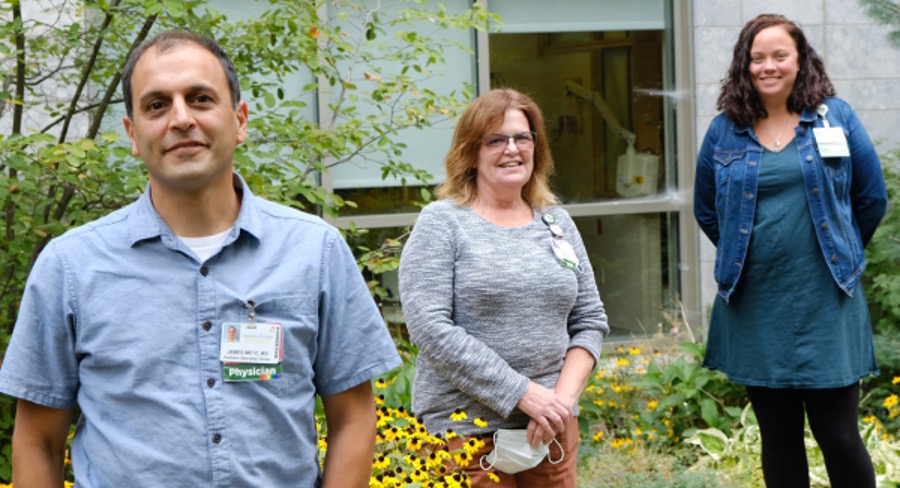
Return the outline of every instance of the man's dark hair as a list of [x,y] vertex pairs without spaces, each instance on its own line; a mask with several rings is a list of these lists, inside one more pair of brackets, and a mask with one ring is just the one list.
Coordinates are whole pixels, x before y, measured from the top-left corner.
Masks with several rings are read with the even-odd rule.
[[808,42],[802,30],[797,24],[778,14],[762,14],[751,20],[744,26],[734,47],[732,63],[722,83],[722,87],[717,103],[717,108],[739,125],[749,126],[768,115],[754,86],[749,70],[752,44],[757,34],[762,30],[770,27],[779,26],[785,29],[794,41],[797,49],[799,70],[792,90],[787,101],[787,109],[794,113],[800,113],[805,109],[814,109],[823,102],[825,98],[836,95],[836,91],[825,71],[824,63]]
[[187,31],[165,31],[140,44],[130,55],[123,71],[122,84],[126,113],[129,118],[133,118],[132,83],[132,77],[135,66],[142,55],[155,46],[160,53],[177,46],[186,43],[193,43],[209,51],[219,59],[225,73],[231,93],[232,104],[235,108],[241,99],[239,82],[233,62],[217,42],[205,36]]

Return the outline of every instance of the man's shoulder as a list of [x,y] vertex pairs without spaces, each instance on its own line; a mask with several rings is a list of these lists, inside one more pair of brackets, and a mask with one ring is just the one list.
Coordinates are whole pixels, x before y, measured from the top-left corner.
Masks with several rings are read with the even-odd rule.
[[316,231],[326,234],[340,234],[336,227],[330,224],[320,217],[288,206],[259,197],[254,197],[254,205],[258,213],[265,219],[263,225],[271,228],[275,228],[286,231],[301,229],[307,232]]
[[127,222],[135,210],[136,202],[130,204],[113,211],[104,216],[69,229],[61,235],[53,239],[55,243],[59,244],[78,241],[89,238],[102,233],[105,240],[109,237],[108,233],[125,232],[124,224]]

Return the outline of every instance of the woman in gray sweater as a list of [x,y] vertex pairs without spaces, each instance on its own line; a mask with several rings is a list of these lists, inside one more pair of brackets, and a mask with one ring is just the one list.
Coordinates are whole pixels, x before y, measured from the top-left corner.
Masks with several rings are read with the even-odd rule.
[[[447,179],[436,191],[440,198],[423,209],[402,255],[400,267],[400,294],[410,338],[419,349],[413,392],[413,411],[433,434],[447,434],[451,450],[474,437],[485,443],[466,469],[475,486],[544,487],[574,486],[578,439],[577,400],[599,356],[603,338],[608,332],[607,319],[581,237],[568,213],[557,205],[547,180],[554,169],[540,109],[530,98],[512,89],[495,89],[477,98],[460,117],[445,164]],[[522,435],[530,445],[516,444],[514,434]],[[522,429],[517,433],[494,434],[505,429]],[[501,482],[488,479],[488,472]]]

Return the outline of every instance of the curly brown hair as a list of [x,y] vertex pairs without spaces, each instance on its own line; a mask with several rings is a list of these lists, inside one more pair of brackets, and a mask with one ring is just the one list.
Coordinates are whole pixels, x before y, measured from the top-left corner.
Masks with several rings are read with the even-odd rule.
[[467,204],[472,202],[477,194],[475,171],[479,154],[485,135],[502,124],[507,110],[512,109],[521,110],[529,121],[530,129],[537,133],[534,149],[534,169],[531,177],[522,190],[522,196],[527,202],[540,208],[557,203],[557,198],[549,188],[549,178],[553,171],[554,165],[545,130],[542,112],[535,102],[528,96],[516,90],[507,88],[498,88],[483,94],[474,100],[465,110],[457,123],[450,149],[445,159],[446,180],[435,191],[438,198],[451,198],[459,204]]
[[836,95],[836,91],[825,70],[824,63],[808,42],[802,30],[797,24],[778,14],[761,14],[749,22],[744,26],[734,47],[732,63],[722,82],[722,86],[716,107],[739,125],[750,126],[768,115],[755,88],[749,71],[751,48],[756,35],[762,30],[774,26],[782,26],[794,40],[799,56],[799,71],[787,103],[788,110],[794,113],[799,113],[806,109],[814,108],[821,104],[825,98]]

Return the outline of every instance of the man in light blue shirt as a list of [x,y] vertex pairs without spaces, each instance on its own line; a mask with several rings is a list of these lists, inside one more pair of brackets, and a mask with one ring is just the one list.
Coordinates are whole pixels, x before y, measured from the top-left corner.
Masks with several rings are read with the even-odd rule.
[[[19,398],[13,442],[14,486],[62,486],[65,441],[75,405],[81,412],[71,452],[77,485],[88,487],[164,486],[276,487],[281,486],[367,487],[375,441],[375,407],[369,380],[398,366],[401,362],[346,243],[335,229],[315,217],[255,197],[233,169],[234,148],[246,139],[248,108],[241,98],[233,64],[214,41],[188,33],[168,32],[149,40],[130,57],[122,79],[128,115],[123,119],[135,154],[144,161],[150,180],[147,192],[133,204],[53,240],[40,256],[28,280],[16,327],[0,372],[0,392]],[[317,458],[316,395],[322,396],[328,433],[328,451],[322,471]]]

